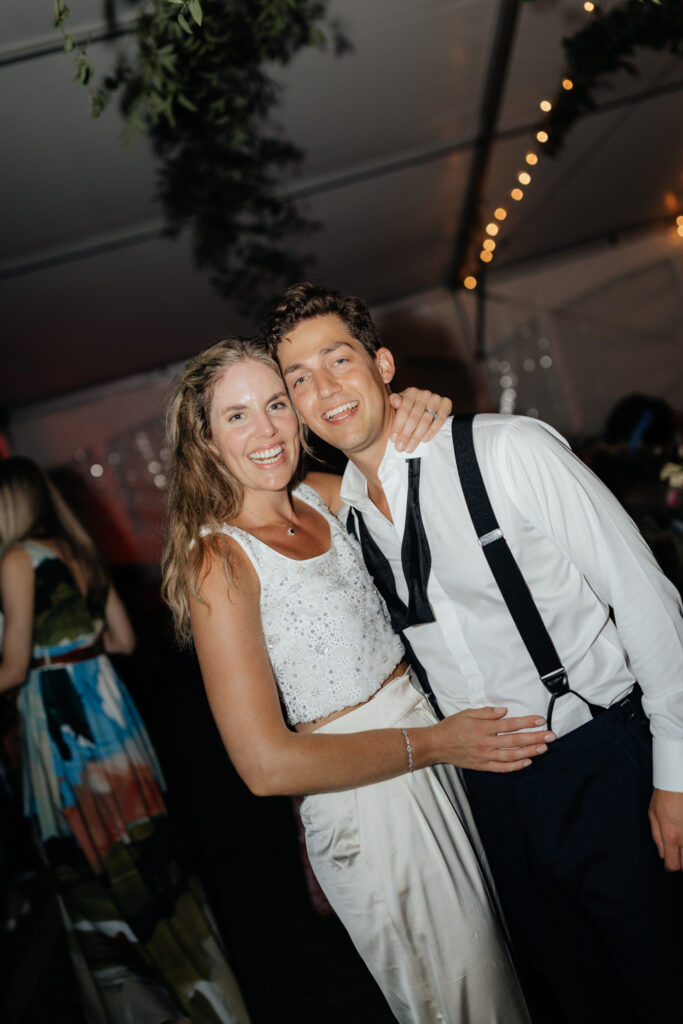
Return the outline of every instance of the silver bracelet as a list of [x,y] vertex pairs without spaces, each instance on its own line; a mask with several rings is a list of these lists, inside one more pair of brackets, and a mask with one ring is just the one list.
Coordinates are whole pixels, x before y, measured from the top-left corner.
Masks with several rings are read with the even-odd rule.
[[414,770],[413,751],[410,740],[409,735],[406,729],[402,727],[401,732],[405,741],[408,758],[408,770],[411,774]]

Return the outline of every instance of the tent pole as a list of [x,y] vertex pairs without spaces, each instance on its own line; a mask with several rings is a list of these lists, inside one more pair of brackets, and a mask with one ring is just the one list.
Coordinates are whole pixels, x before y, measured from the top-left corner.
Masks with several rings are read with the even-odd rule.
[[461,273],[466,261],[473,235],[479,225],[481,199],[494,137],[494,131],[502,100],[507,71],[510,59],[520,4],[518,0],[500,0],[496,29],[485,84],[478,131],[470,166],[470,172],[455,240],[453,257],[447,283],[452,290],[458,286]]

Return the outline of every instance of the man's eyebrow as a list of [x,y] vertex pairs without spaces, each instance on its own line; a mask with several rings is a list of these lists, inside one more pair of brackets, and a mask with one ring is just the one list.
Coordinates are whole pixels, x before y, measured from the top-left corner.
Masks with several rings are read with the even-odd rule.
[[[322,357],[323,357],[343,346],[351,347],[350,343],[345,340],[340,340],[325,347],[315,354]],[[292,363],[285,367],[282,371],[283,378],[287,376],[291,373],[299,370],[305,366],[301,363]]]

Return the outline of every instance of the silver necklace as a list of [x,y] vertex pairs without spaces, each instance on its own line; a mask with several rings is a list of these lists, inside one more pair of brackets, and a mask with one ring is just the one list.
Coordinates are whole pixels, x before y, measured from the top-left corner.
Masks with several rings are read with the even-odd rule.
[[249,510],[249,514],[262,520],[267,526],[279,526],[286,528],[288,536],[295,536],[296,530],[293,524],[293,511],[288,524],[280,522],[279,523],[266,520],[265,518],[256,513],[252,510]]

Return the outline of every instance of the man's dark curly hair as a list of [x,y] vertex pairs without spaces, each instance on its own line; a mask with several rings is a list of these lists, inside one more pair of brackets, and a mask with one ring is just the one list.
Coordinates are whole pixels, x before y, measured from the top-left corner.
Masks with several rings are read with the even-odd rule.
[[359,342],[373,358],[381,343],[367,305],[364,300],[351,296],[345,296],[338,292],[307,282],[300,282],[287,289],[281,302],[267,313],[260,335],[271,356],[277,358],[278,347],[283,338],[303,321],[321,316],[337,315],[352,336]]

